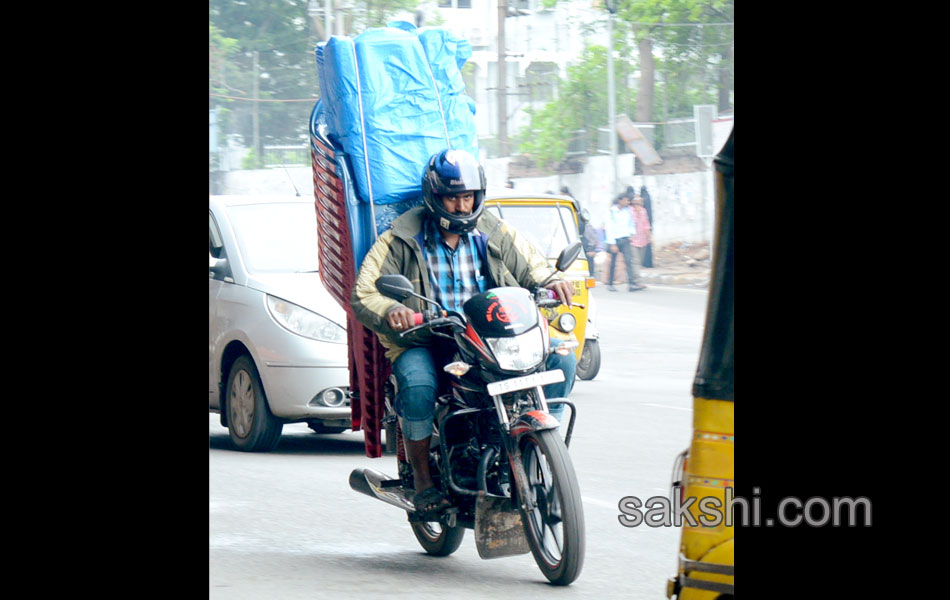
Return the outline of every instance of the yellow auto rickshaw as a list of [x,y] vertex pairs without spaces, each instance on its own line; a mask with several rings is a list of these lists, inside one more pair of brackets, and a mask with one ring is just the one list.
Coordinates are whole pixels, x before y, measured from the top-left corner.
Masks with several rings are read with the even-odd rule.
[[[681,600],[722,600],[734,598],[734,534],[730,501],[734,484],[734,175],[733,131],[715,160],[716,212],[717,229],[713,255],[713,275],[709,294],[703,342],[698,366],[693,385],[693,430],[689,448],[680,455],[674,468],[673,491],[686,502],[691,496],[697,499],[689,508],[697,524],[684,523],[681,538],[677,574],[667,582],[666,597]],[[711,518],[704,510],[702,516],[696,504],[703,498],[718,499],[723,519]]]
[[[562,195],[503,192],[489,189],[486,194],[486,208],[514,226],[520,233],[524,235],[554,264],[560,251],[569,244],[580,239],[580,220],[583,213],[579,201],[569,196]],[[576,337],[578,345],[574,350],[578,363],[577,376],[582,379],[593,379],[600,367],[600,351],[597,333],[590,323],[591,304],[594,300],[590,291],[597,282],[590,274],[587,258],[583,253],[564,275],[574,286],[573,306],[569,309],[563,305],[555,309],[544,309],[554,311],[551,330],[552,336],[564,338]]]

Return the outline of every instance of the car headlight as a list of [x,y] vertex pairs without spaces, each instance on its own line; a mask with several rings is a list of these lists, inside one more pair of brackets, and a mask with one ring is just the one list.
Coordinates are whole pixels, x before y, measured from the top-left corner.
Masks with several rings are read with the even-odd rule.
[[523,371],[537,366],[544,358],[544,349],[541,328],[536,327],[523,334],[514,337],[494,338],[486,338],[486,342],[490,347],[502,370]]
[[347,343],[345,328],[322,316],[287,301],[268,295],[267,300],[268,310],[278,323],[291,332],[301,336],[320,341],[343,344]]

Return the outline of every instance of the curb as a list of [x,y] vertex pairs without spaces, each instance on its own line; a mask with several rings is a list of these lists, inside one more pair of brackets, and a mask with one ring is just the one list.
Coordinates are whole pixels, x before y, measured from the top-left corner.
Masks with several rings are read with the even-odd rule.
[[710,280],[709,274],[675,274],[647,273],[641,270],[640,277],[644,283],[650,283],[666,285],[701,287],[708,287]]
[[[652,268],[640,268],[639,273],[640,282],[648,285],[653,284],[697,288],[703,289],[708,288],[711,280],[710,268],[703,266],[690,271],[682,268],[670,268],[666,267]],[[605,289],[607,285],[606,275],[602,270],[598,270],[595,275],[598,287],[602,285]],[[616,286],[626,286],[626,280],[620,272]]]
[[[641,270],[640,275],[640,279],[641,283],[649,285],[664,285],[685,287],[700,288],[704,289],[709,287],[711,277],[708,272],[696,273],[651,273]],[[597,279],[597,287],[601,287],[606,288],[608,282]],[[626,286],[626,281],[616,283],[617,286]]]

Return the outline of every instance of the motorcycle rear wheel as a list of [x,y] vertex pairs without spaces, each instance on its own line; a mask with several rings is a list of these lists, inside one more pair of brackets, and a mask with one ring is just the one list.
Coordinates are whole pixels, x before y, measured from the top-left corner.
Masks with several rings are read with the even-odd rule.
[[410,521],[411,527],[416,538],[427,554],[434,556],[447,556],[455,552],[459,548],[466,530],[462,527],[450,527],[437,522],[428,522]]
[[[461,527],[450,527],[438,522],[423,522],[410,520],[410,525],[417,540],[428,555],[444,557],[451,555],[459,548],[464,537],[465,529]],[[407,461],[402,460],[397,457],[397,462],[399,473],[404,485],[411,486],[413,480],[411,467]],[[435,463],[430,458],[430,468],[433,472],[437,470]],[[397,431],[397,436],[401,437],[401,431]],[[402,444],[403,440],[399,439],[398,444]]]
[[536,505],[530,512],[520,508],[526,536],[532,553],[538,566],[547,579],[554,585],[569,585],[578,577],[582,569],[585,551],[585,528],[582,501],[574,469],[569,454],[557,430],[543,430],[526,434],[521,441],[522,460],[529,484],[525,497]]

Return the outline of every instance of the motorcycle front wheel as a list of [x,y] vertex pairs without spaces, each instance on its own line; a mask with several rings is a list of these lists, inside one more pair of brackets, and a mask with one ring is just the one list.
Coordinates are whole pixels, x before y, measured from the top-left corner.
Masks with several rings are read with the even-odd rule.
[[534,508],[530,510],[520,509],[526,535],[531,551],[540,570],[551,583],[557,585],[568,585],[578,577],[582,569],[585,550],[585,530],[582,501],[576,476],[569,454],[557,430],[544,430],[527,433],[521,440],[522,462],[527,476],[528,488],[524,497]]
[[455,552],[459,547],[463,539],[465,531],[464,527],[450,527],[437,522],[428,522],[410,521],[411,527],[416,538],[427,554],[435,556],[447,556]]

